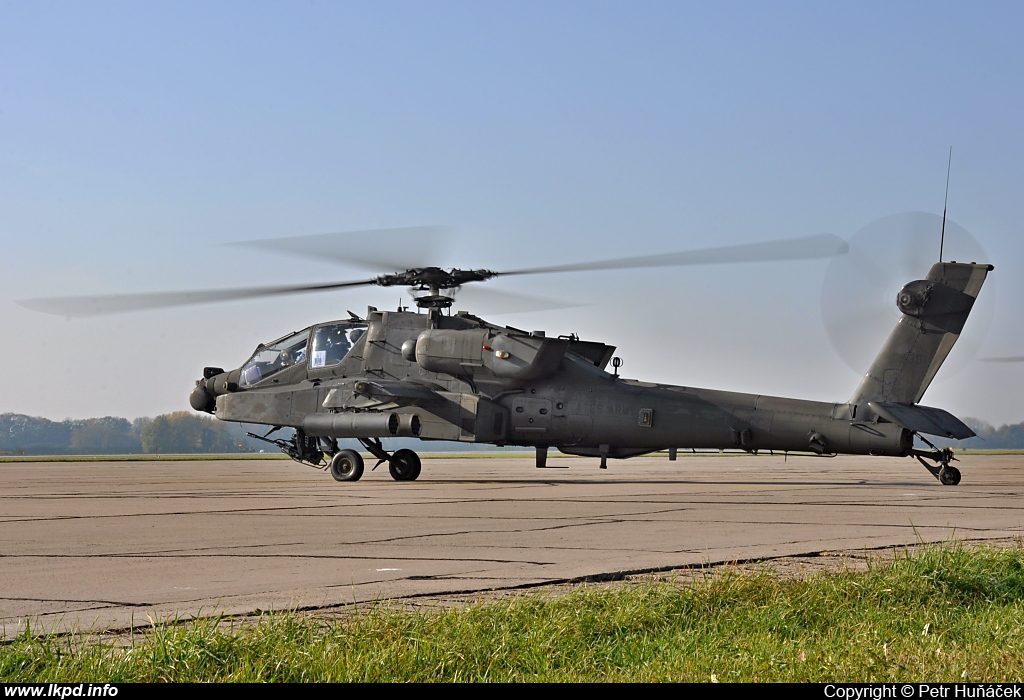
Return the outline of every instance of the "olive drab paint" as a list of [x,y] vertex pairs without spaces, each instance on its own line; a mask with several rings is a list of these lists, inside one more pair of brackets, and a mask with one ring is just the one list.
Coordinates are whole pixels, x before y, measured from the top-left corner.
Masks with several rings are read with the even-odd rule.
[[379,311],[371,306],[366,317],[319,324],[261,346],[243,366],[229,372],[209,367],[190,398],[192,406],[224,420],[295,429],[294,438],[269,440],[299,460],[317,463],[334,455],[337,438],[358,438],[378,459],[391,459],[380,438],[399,437],[536,447],[538,466],[544,466],[548,448],[607,461],[663,450],[706,449],[916,457],[945,484],[960,481],[949,451],[914,450],[914,434],[962,438],[974,435],[968,427],[944,410],[917,405],[962,330],[991,265],[952,263],[936,263],[925,279],[907,283],[895,300],[903,316],[851,398],[840,404],[644,382],[623,378],[607,370],[615,348],[603,343],[497,326],[469,313],[443,314],[443,297],[435,293],[425,311]]

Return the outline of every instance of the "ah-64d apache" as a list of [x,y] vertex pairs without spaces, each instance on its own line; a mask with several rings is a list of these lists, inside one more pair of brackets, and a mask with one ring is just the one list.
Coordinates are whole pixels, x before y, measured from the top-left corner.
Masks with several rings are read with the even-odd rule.
[[[387,450],[382,440],[397,437],[536,447],[536,465],[543,468],[549,448],[606,461],[666,450],[672,460],[679,449],[732,449],[794,453],[914,456],[943,484],[955,485],[961,480],[950,449],[937,449],[923,435],[963,439],[975,433],[947,411],[920,405],[920,400],[959,336],[992,265],[950,262],[934,263],[925,278],[907,283],[894,300],[903,316],[848,401],[831,403],[651,383],[619,377],[615,347],[570,335],[552,336],[495,325],[467,312],[450,313],[454,289],[500,276],[719,262],[827,257],[845,252],[845,242],[831,235],[805,238],[684,253],[501,272],[421,267],[362,280],[314,285],[22,301],[36,310],[74,316],[369,285],[413,287],[416,310],[379,311],[371,306],[366,315],[317,324],[258,347],[252,356],[235,370],[207,367],[190,396],[191,407],[226,421],[272,426],[263,438],[304,464],[327,466],[338,481],[357,481],[363,473],[363,459],[357,451],[339,448],[338,439],[355,439],[400,481],[417,479],[421,470],[420,458],[410,449]],[[915,449],[917,435],[933,449]],[[293,435],[270,437],[288,427]]]

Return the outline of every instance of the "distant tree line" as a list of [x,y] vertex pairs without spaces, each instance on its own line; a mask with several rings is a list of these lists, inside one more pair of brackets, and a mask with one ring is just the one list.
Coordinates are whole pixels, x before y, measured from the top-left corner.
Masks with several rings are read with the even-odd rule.
[[969,449],[1019,449],[1024,448],[1024,422],[1016,424],[1002,426],[997,428],[983,421],[972,418],[966,418],[964,422],[977,433],[976,437],[954,442],[954,447]]
[[[997,428],[984,421],[966,416],[962,421],[975,432],[977,436],[963,440],[956,440],[932,436],[926,436],[930,442],[940,448],[950,447],[956,450],[985,450],[1008,449],[1024,449],[1024,422],[1015,424],[1001,426]],[[918,437],[915,441],[915,447],[922,449],[928,448]]]
[[126,418],[108,417],[56,422],[43,418],[11,413],[0,414],[0,454],[14,455],[63,454],[160,454],[257,452],[266,445],[245,436],[246,428],[239,424],[225,423],[204,415],[181,411],[150,418],[139,418],[129,422]]

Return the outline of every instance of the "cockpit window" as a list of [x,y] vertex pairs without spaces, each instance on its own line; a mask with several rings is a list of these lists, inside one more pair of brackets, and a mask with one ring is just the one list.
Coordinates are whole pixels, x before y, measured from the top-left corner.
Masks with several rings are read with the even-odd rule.
[[327,367],[340,363],[355,343],[366,330],[366,325],[347,323],[328,324],[317,327],[314,331],[309,357],[309,365],[311,369]]
[[240,386],[251,386],[288,367],[305,362],[309,333],[308,329],[285,337],[267,346],[260,346],[249,361],[244,364],[241,370]]

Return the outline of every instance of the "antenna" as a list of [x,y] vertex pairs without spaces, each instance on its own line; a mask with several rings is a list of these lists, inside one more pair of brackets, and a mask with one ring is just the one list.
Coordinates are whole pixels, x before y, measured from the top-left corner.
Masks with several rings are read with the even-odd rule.
[[940,251],[939,262],[941,263],[943,259],[944,237],[944,232],[946,217],[946,211],[948,200],[948,189],[950,173],[952,147],[950,147],[949,156],[947,167],[947,178],[945,194],[940,243]]

